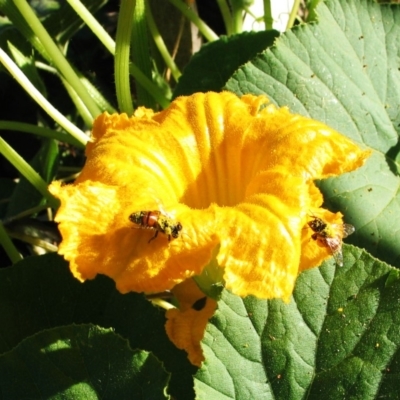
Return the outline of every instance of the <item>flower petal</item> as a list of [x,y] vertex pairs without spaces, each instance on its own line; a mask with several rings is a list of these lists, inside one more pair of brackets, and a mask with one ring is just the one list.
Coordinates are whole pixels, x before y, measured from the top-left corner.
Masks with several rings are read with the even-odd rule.
[[[98,182],[87,181],[74,185],[61,186],[59,182],[53,182],[48,189],[61,200],[61,206],[55,219],[59,226],[63,240],[58,250],[70,263],[70,267],[75,277],[82,281],[94,278],[97,273],[104,274],[115,280],[118,288],[123,294],[130,291],[145,292],[159,292],[170,289],[184,280],[201,272],[201,268],[210,258],[214,246],[208,237],[209,244],[197,247],[191,251],[187,248],[190,237],[169,242],[165,236],[148,243],[149,239],[154,235],[154,230],[144,230],[134,226],[129,220],[129,199],[134,196],[129,187],[108,186]],[[197,239],[201,240],[201,234]]]
[[217,305],[216,301],[209,298],[204,295],[193,280],[190,279],[174,287],[173,293],[180,303],[179,309],[172,309],[167,311],[166,316],[167,317],[166,330],[168,336],[177,348],[185,350],[188,354],[189,361],[193,364],[200,367],[204,358],[200,343],[204,335],[205,329],[209,319],[214,313]]
[[[220,246],[217,262],[224,269],[226,286],[233,292],[242,296],[252,294],[260,297],[289,299],[300,265],[304,269],[315,263],[316,259],[301,256],[307,247],[304,241],[304,230],[311,211],[322,205],[322,197],[312,181],[352,170],[362,165],[370,153],[360,149],[349,140],[321,123],[290,113],[287,108],[276,108],[263,96],[246,95],[240,99],[228,92],[191,95],[174,100],[169,108],[159,113],[140,108],[134,117],[103,114],[94,122],[93,139],[87,149],[87,162],[74,186],[52,186],[52,191],[64,202],[57,216],[64,239],[60,250],[70,262],[75,275],[81,279],[92,278],[96,273],[103,273],[113,278],[121,292],[134,291],[156,292],[166,290],[201,272],[213,256],[213,249]],[[178,237],[173,239],[157,225],[156,213],[170,226],[181,226]],[[129,220],[131,213],[153,214],[152,226],[144,220],[135,225]],[[157,234],[157,239],[149,241]]]

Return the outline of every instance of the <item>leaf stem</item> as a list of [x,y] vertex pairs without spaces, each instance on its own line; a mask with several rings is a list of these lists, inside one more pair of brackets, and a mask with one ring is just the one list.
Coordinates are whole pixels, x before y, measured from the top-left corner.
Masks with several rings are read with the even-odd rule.
[[[68,0],[68,2],[81,18],[98,38],[107,50],[115,57],[115,50],[116,46],[114,41],[86,7],[78,0]],[[163,108],[168,108],[169,102],[157,85],[137,68],[132,62],[129,67],[129,71],[135,80],[140,83]]]
[[199,18],[197,14],[193,11],[191,9],[187,4],[180,0],[169,0],[173,5],[181,11],[183,15],[191,21],[199,30],[206,39],[210,42],[214,41],[219,39],[218,35],[203,21]]
[[130,86],[129,66],[130,60],[130,45],[134,11],[136,0],[122,0],[120,8],[117,26],[116,39],[115,61],[114,65],[116,86],[116,92],[119,111],[127,113],[130,117],[133,113],[133,105]]
[[228,36],[229,36],[233,33],[232,30],[233,24],[231,12],[228,4],[226,0],[217,0],[218,5],[222,15],[224,22],[226,31]]
[[272,30],[273,28],[273,21],[272,15],[271,0],[264,0],[264,18],[265,30]]
[[64,79],[60,74],[59,77],[61,80],[72,101],[74,104],[76,109],[83,120],[84,124],[89,127],[93,127],[93,119],[89,111],[85,106],[81,100],[81,99],[68,82],[68,81]]
[[35,246],[39,247],[47,251],[48,252],[57,252],[58,248],[57,246],[44,240],[40,238],[31,236],[24,233],[14,232],[9,232],[9,236],[13,238],[29,244]]
[[152,304],[160,307],[166,310],[177,308],[170,303],[164,300],[158,298],[156,299],[150,299],[150,300]]
[[[149,42],[148,27],[146,19],[146,8],[148,8],[148,3],[144,0],[136,0],[133,18],[131,41],[131,60],[133,60],[137,66],[150,81],[152,78],[152,65],[149,52]],[[139,81],[135,81],[136,93],[136,102],[137,106],[144,106],[148,108],[155,109],[156,105],[153,98],[149,94],[147,90],[141,85]]]
[[81,1],[77,0],[66,0],[69,4],[86,24],[89,28],[100,41],[109,52],[113,55],[115,54],[115,44],[113,40],[105,30],[100,24],[94,17],[92,13],[84,6]]
[[26,21],[29,21],[29,26],[37,37],[45,49],[51,60],[65,78],[75,90],[91,114],[93,118],[100,114],[101,110],[97,106],[85,88],[80,81],[74,70],[50,36],[37,17],[29,5],[26,0],[14,0],[14,3]]
[[288,30],[292,28],[296,19],[298,12],[300,4],[300,0],[294,0],[294,3],[292,9],[290,13],[288,22],[287,23],[286,30]]
[[6,253],[14,265],[18,261],[22,260],[22,256],[21,255],[16,248],[13,243],[6,231],[4,227],[2,222],[0,220],[0,242]]
[[43,137],[54,139],[58,141],[70,144],[79,148],[84,148],[85,146],[80,142],[76,140],[73,136],[65,134],[65,133],[48,128],[34,125],[26,123],[13,121],[6,121],[2,120],[4,121],[0,121],[0,130],[9,130],[27,133],[32,134]]
[[4,51],[4,50],[0,48],[0,61],[3,65],[24,89],[43,109],[52,119],[58,123],[61,127],[78,141],[84,147],[89,140],[88,136],[73,124],[48,102],[45,97],[41,94],[18,67]]
[[147,22],[150,32],[157,47],[167,66],[170,70],[176,82],[177,82],[181,74],[177,66],[169,52],[159,31],[156,24],[150,7],[150,4],[147,0],[146,10],[146,14]]
[[232,30],[234,34],[242,33],[243,29],[243,8],[239,7],[238,6],[237,1],[233,1],[232,4],[232,22],[233,22],[232,26]]
[[2,138],[0,136],[0,152],[21,174],[23,176],[40,192],[47,201],[50,206],[54,208],[58,208],[59,202],[47,189],[47,184],[33,168]]
[[26,210],[22,211],[17,214],[7,218],[3,219],[4,224],[8,224],[14,221],[16,221],[25,217],[32,216],[30,215],[38,213],[41,211],[48,209],[48,205],[44,204],[39,205]]

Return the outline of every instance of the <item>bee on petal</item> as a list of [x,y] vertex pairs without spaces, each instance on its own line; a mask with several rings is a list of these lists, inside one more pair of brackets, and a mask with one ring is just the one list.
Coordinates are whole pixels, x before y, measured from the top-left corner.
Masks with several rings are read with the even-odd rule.
[[313,220],[308,222],[309,227],[313,230],[312,239],[317,241],[324,246],[329,248],[338,266],[343,266],[342,239],[353,233],[355,230],[354,226],[347,224],[330,224],[318,217],[312,216]]
[[159,233],[160,232],[167,236],[169,242],[173,238],[178,238],[179,234],[182,229],[182,225],[178,222],[176,222],[170,217],[165,213],[158,210],[153,211],[141,211],[133,213],[129,216],[129,220],[140,228],[145,229],[152,229],[156,231],[154,235],[151,239],[150,237],[149,244],[152,240],[156,239]]

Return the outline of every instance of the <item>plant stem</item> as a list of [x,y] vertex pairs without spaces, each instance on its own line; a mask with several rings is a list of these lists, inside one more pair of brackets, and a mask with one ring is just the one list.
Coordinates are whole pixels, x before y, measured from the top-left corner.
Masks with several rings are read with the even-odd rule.
[[2,222],[0,220],[0,242],[6,253],[14,265],[18,261],[22,260],[22,257],[14,245],[12,241],[5,230]]
[[0,121],[0,130],[9,130],[22,132],[32,134],[39,136],[53,139],[70,144],[79,148],[83,148],[85,147],[82,143],[78,141],[72,136],[49,128],[36,126],[31,124],[21,122],[11,121],[6,121],[2,120],[4,121]]
[[13,238],[29,244],[35,246],[40,247],[48,252],[57,252],[58,248],[57,246],[39,238],[27,235],[27,234],[16,232],[9,232],[9,236]]
[[298,12],[298,11],[300,4],[300,0],[294,0],[294,3],[292,9],[290,13],[288,22],[286,27],[286,31],[287,30],[291,29],[296,19]]
[[199,30],[206,39],[211,42],[219,39],[218,35],[203,21],[201,20],[195,12],[193,12],[187,4],[180,0],[168,0],[176,7],[195,25],[196,25]]
[[243,29],[243,10],[241,7],[237,7],[237,1],[233,1],[235,2],[232,2],[232,20],[233,24],[232,29],[233,33],[236,34],[241,33]]
[[[86,7],[78,0],[67,0],[71,6],[92,31],[110,53],[115,57],[115,48],[116,46],[114,41]],[[153,81],[147,77],[131,62],[129,69],[129,72],[140,85],[146,89],[157,102],[164,108],[168,107],[169,102],[157,85]]]
[[46,209],[48,209],[48,205],[42,204],[37,206],[36,206],[18,213],[18,214],[4,219],[3,222],[7,224],[11,222],[16,221],[25,217],[30,216]]
[[115,51],[115,44],[113,40],[105,30],[100,24],[94,17],[92,13],[83,5],[81,1],[77,0],[66,0],[69,4],[86,24],[89,28],[101,42],[110,53],[114,55]]
[[73,124],[51,105],[29,80],[11,59],[0,47],[0,61],[3,65],[24,89],[43,109],[52,119],[58,123],[61,127],[78,141],[81,145],[85,146],[89,139],[88,136]]
[[23,176],[40,192],[47,201],[50,206],[54,208],[58,208],[59,202],[47,189],[47,184],[33,168],[6,142],[0,136],[0,152],[21,174]]
[[233,24],[231,12],[226,0],[217,0],[218,5],[222,15],[224,21],[226,32],[229,37],[232,33]]
[[147,0],[146,13],[147,23],[151,34],[156,45],[167,66],[171,71],[172,75],[177,83],[181,73],[178,68],[170,54],[158,29],[153,17],[149,2]]
[[118,20],[116,38],[115,65],[114,69],[115,71],[116,91],[119,110],[126,113],[130,116],[133,114],[133,105],[130,86],[129,66],[130,60],[130,46],[133,18],[136,1],[134,0],[122,0],[121,3]]
[[166,310],[168,310],[177,308],[170,303],[165,301],[166,300],[158,299],[150,299],[151,303],[162,308]]
[[[133,19],[131,41],[131,58],[148,79],[152,80],[152,64],[149,51],[149,45],[148,28],[146,18],[146,7],[148,6],[145,0],[136,0]],[[152,97],[142,85],[137,81],[135,81],[136,93],[136,102],[137,106],[144,106],[148,108],[155,109],[156,105]]]
[[93,118],[100,114],[101,112],[80,81],[74,70],[61,52],[39,20],[29,5],[26,0],[14,0],[15,5],[29,25],[45,49],[51,60],[65,78],[77,93],[91,114]]
[[273,28],[273,21],[272,15],[271,0],[264,0],[264,18],[265,30],[272,30]]

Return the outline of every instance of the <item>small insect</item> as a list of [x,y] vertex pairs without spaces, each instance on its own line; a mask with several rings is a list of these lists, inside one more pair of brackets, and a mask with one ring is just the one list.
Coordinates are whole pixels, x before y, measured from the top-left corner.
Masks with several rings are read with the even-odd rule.
[[129,220],[143,229],[151,229],[155,230],[154,236],[150,239],[148,243],[157,238],[159,231],[167,236],[169,242],[173,238],[178,238],[179,234],[182,229],[182,225],[178,222],[174,222],[173,219],[166,214],[158,210],[153,211],[141,211],[133,213],[129,216]]
[[355,230],[354,226],[347,224],[330,224],[322,220],[321,218],[313,216],[313,220],[308,222],[309,227],[313,230],[312,239],[316,240],[324,246],[329,248],[338,266],[343,266],[342,239],[345,238],[354,232]]

